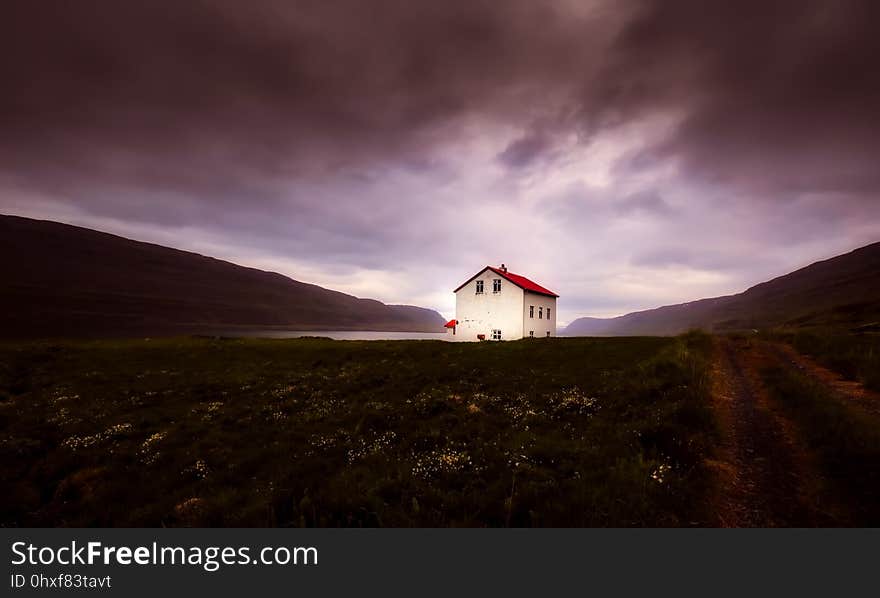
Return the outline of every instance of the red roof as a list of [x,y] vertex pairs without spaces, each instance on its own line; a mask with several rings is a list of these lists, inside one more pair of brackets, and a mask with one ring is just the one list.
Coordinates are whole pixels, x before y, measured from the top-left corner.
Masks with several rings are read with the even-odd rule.
[[523,276],[511,273],[511,272],[490,266],[487,266],[454,290],[455,293],[470,282],[486,269],[488,269],[519,287],[527,291],[553,297],[558,297],[559,295],[553,292]]
[[457,320],[453,319],[452,319],[445,324],[445,328],[452,328],[456,326],[457,324]]

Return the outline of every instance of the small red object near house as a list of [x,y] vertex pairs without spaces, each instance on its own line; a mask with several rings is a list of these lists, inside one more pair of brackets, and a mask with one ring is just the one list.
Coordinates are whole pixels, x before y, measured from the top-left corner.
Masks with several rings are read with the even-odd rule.
[[452,319],[445,324],[445,328],[450,329],[452,329],[452,332],[454,336],[456,332],[457,320],[453,319]]
[[486,337],[485,334],[478,334],[477,337],[478,340],[483,341],[484,341]]

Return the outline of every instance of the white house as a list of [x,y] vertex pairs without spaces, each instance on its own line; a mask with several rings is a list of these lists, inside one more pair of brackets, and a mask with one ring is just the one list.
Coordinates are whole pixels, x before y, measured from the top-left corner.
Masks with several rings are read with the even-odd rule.
[[556,302],[558,295],[525,277],[510,273],[503,263],[500,268],[487,266],[456,289],[456,317],[447,324],[450,334],[457,340],[467,341],[488,340],[509,340],[527,337],[550,337],[556,335]]

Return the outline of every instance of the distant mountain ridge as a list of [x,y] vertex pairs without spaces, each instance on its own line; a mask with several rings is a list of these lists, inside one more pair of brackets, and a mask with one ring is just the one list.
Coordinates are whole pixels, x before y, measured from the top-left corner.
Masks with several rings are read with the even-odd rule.
[[880,243],[874,243],[845,254],[817,262],[788,274],[754,286],[739,294],[705,299],[626,314],[615,318],[581,318],[574,321],[562,332],[565,336],[674,335],[695,327],[717,332],[778,327],[808,327],[813,326],[852,327],[880,321]]
[[445,319],[436,311],[413,306],[387,305],[373,299],[362,299],[289,278],[280,274],[241,266],[214,258],[61,223],[0,215],[0,337],[12,338],[77,336],[88,337],[195,333],[240,328],[283,328],[293,330],[356,330],[442,332]]

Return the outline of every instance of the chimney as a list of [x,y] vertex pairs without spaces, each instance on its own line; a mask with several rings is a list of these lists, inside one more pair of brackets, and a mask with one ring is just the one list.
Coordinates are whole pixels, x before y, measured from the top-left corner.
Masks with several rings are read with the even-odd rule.
[[507,269],[505,264],[503,263],[502,262],[500,270],[505,273],[507,272]]

